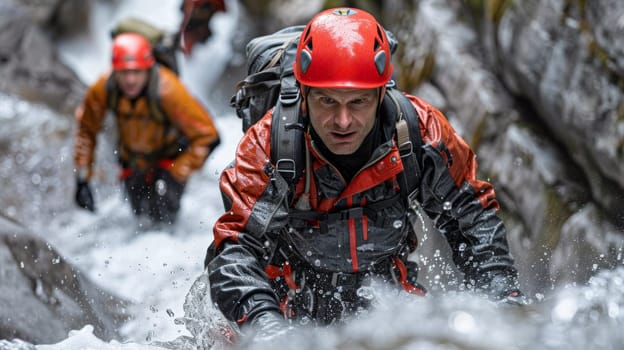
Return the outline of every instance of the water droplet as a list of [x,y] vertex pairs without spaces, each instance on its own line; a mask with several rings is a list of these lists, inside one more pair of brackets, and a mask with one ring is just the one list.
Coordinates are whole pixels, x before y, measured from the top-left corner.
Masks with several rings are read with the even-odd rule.
[[318,267],[322,266],[321,265],[321,261],[317,259],[317,260],[314,261],[314,265]]
[[577,301],[572,298],[567,298],[558,302],[558,304],[553,308],[552,315],[553,319],[561,321],[568,321],[572,320],[578,309]]
[[443,210],[448,211],[452,209],[452,205],[449,201],[445,201],[443,204]]
[[467,334],[472,334],[476,327],[476,323],[474,317],[470,314],[466,312],[461,311],[455,312],[450,316],[449,321],[450,326],[454,329],[460,333]]
[[312,256],[312,252],[311,251],[307,251],[306,254],[308,256]]
[[374,294],[372,288],[367,286],[363,286],[359,288],[356,293],[358,297],[360,297],[364,299],[371,300],[374,298]]
[[465,243],[461,243],[458,247],[458,250],[461,251],[465,251],[465,250],[467,246]]
[[31,177],[31,181],[33,185],[37,185],[41,184],[41,176],[38,174],[33,174]]
[[400,229],[403,225],[403,222],[400,220],[395,220],[393,223],[393,227],[396,229]]
[[609,301],[607,305],[607,312],[610,318],[617,319],[621,313],[620,307],[619,307],[618,303],[617,303],[613,301]]
[[155,184],[155,189],[157,193],[159,196],[163,196],[166,194],[167,190],[167,185],[164,180],[160,179],[158,179]]
[[307,317],[303,317],[299,320],[299,324],[301,325],[305,325],[304,326],[310,323],[311,319],[306,316]]

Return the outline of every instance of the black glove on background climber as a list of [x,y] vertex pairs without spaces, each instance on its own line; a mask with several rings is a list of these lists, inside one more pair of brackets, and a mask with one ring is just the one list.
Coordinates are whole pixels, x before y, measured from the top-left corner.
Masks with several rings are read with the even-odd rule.
[[95,208],[93,196],[89,184],[86,180],[82,180],[78,179],[77,184],[75,197],[75,201],[78,207],[88,210],[95,213]]

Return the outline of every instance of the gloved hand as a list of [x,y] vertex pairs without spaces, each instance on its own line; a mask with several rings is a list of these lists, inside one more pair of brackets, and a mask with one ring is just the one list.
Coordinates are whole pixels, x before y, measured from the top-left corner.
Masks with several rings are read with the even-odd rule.
[[95,213],[95,208],[93,196],[88,182],[86,180],[82,180],[78,179],[76,188],[75,201],[78,207],[88,210]]
[[513,276],[502,274],[495,274],[491,279],[488,286],[488,294],[496,301],[513,305],[525,305],[529,304],[529,301],[524,294],[520,291],[517,279]]
[[283,336],[289,332],[290,328],[288,324],[282,315],[274,311],[266,310],[268,311],[261,311],[246,323],[243,328],[243,332],[247,335],[251,335],[254,342],[261,341],[269,341],[277,337]]
[[507,304],[521,306],[530,304],[530,302],[528,298],[519,290],[511,290],[507,295],[500,299],[501,300],[499,301]]

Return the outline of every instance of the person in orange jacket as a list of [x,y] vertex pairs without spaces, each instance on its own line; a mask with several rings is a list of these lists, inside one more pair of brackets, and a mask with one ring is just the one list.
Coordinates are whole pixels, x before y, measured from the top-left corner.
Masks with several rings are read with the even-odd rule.
[[134,214],[147,216],[157,223],[174,223],[180,207],[180,201],[187,181],[193,172],[201,168],[208,156],[220,142],[219,134],[209,113],[189,92],[173,72],[156,64],[151,45],[145,37],[135,33],[123,33],[114,38],[112,48],[112,70],[102,74],[96,82],[88,88],[83,104],[76,111],[77,128],[74,157],[77,182],[75,201],[78,206],[91,211],[95,211],[94,199],[89,184],[93,174],[94,152],[97,134],[101,131],[108,109],[115,113],[118,132],[118,142],[116,152],[121,168],[120,179],[123,183]]

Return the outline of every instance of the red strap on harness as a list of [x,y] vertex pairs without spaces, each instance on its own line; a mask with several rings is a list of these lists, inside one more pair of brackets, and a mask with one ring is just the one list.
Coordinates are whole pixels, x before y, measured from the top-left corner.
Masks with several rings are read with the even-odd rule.
[[[172,159],[160,159],[157,164],[158,168],[160,168],[166,170],[171,169],[174,165],[174,160]],[[122,168],[119,174],[119,180],[124,180],[131,176],[134,171],[133,169],[129,167],[124,167],[126,168]],[[150,177],[153,175],[148,174],[147,177],[148,177],[146,181],[151,183],[153,179]]]
[[158,163],[158,167],[166,170],[172,168],[174,164],[174,160],[172,159],[160,159]]
[[236,321],[239,324],[243,324],[245,322],[247,318],[247,314],[244,314],[240,319]]
[[292,269],[289,263],[286,262],[282,264],[281,268],[277,266],[273,265],[267,265],[265,268],[265,272],[270,279],[274,279],[278,277],[283,277],[286,283],[290,289],[296,290],[300,288],[294,281],[292,274]]
[[124,180],[126,179],[132,174],[133,170],[134,169],[128,168],[122,168],[120,172],[119,177],[120,180]]
[[421,296],[425,296],[425,291],[420,288],[407,281],[407,269],[404,263],[399,258],[395,256],[393,259],[395,267],[399,270],[399,282],[405,291],[409,293]]
[[[294,290],[300,289],[300,286],[295,283],[292,274],[292,269],[291,265],[286,262],[283,263],[281,268],[277,266],[273,265],[267,265],[265,268],[265,272],[269,278],[269,279],[273,280],[279,277],[283,277],[289,289]],[[280,303],[279,307],[282,313],[288,317],[294,317],[294,312],[288,308],[288,304],[289,298],[288,293]]]

